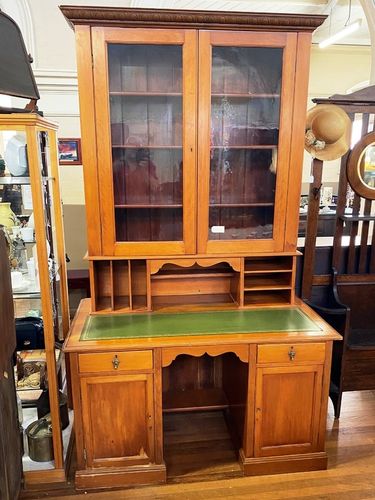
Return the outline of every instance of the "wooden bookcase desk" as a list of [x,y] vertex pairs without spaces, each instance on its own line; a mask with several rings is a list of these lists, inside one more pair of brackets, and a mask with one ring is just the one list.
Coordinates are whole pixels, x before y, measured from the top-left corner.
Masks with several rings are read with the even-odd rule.
[[[163,412],[224,410],[245,474],[262,474],[326,468],[324,441],[332,341],[341,338],[294,295],[296,252],[311,33],[323,22],[324,16],[315,16],[62,6],[62,12],[75,29],[87,217],[91,299],[81,305],[64,348],[70,358],[77,450],[77,488],[97,488],[166,481],[166,468],[163,458]],[[250,322],[240,334],[211,324],[217,318],[231,317],[236,324],[241,318],[257,317],[267,307],[268,321],[257,331]],[[275,317],[298,314],[312,321],[309,328],[270,326]],[[87,317],[92,325],[106,325],[103,331],[118,338],[81,339]],[[203,320],[211,310],[210,331],[193,331],[194,316]],[[169,337],[153,335],[154,327],[170,321]],[[177,336],[176,312],[188,325],[184,336]],[[128,320],[138,325],[135,338],[121,338],[129,329]]]
[[[163,412],[225,410],[227,423],[235,440],[243,473],[249,475],[315,470],[326,468],[327,456],[324,448],[332,341],[340,339],[339,335],[306,305],[298,300],[293,308],[303,313],[311,329],[304,331],[282,331],[251,333],[223,333],[211,335],[195,335],[131,338],[81,340],[85,322],[90,314],[90,299],[82,302],[75,318],[65,350],[69,355],[72,379],[77,455],[76,487],[84,489],[121,486],[166,481],[166,468],[163,458]],[[173,365],[186,357],[201,360],[205,355],[212,363],[214,374],[212,384],[185,390],[174,379]],[[152,323],[156,316],[168,321],[170,314],[151,314],[147,320]],[[272,316],[272,307],[267,313]]]

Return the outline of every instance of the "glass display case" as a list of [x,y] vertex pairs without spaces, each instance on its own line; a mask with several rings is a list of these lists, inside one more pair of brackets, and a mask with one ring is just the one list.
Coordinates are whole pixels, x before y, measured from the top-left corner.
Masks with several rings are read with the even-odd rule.
[[[64,459],[67,449],[72,422],[62,418],[61,401],[66,401],[66,381],[64,360],[61,348],[62,342],[69,329],[69,313],[67,289],[65,253],[58,171],[56,125],[35,114],[0,114],[0,223],[7,237],[15,313],[17,344],[15,375],[24,435],[24,446],[23,467],[25,483],[60,481],[64,479]],[[37,443],[43,441],[44,454],[39,454]],[[38,434],[34,432],[36,427],[43,427],[47,427]]]

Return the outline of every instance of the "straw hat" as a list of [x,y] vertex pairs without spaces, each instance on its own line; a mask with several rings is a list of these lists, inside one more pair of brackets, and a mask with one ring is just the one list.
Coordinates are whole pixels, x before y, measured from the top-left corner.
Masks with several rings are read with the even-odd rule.
[[345,111],[337,105],[331,104],[319,104],[310,109],[307,114],[305,141],[305,149],[315,158],[322,160],[334,160],[339,158],[347,152],[350,146],[351,124],[351,120]]

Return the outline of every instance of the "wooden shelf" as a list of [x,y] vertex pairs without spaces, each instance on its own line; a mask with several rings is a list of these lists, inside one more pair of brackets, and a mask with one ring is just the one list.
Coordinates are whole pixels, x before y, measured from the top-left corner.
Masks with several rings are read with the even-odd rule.
[[117,311],[129,312],[130,311],[129,298],[128,296],[117,296],[117,294],[114,298],[114,310]]
[[283,257],[277,258],[273,258],[245,259],[245,266],[244,270],[245,274],[276,273],[291,272],[293,267],[293,263],[292,258],[288,257]]
[[290,304],[291,299],[289,290],[287,293],[280,291],[279,293],[273,290],[269,291],[264,290],[262,291],[245,291],[244,302],[245,307],[257,306],[280,305],[285,305]]
[[289,272],[293,271],[291,270],[293,269],[282,266],[281,265],[279,269],[273,268],[266,269],[264,266],[259,266],[258,270],[254,267],[250,270],[245,268],[244,274],[257,274],[272,273],[276,274],[278,273]]
[[163,393],[163,412],[170,413],[187,412],[217,410],[228,408],[228,401],[222,389],[216,388],[207,388],[205,389],[195,389],[175,391],[170,391]]
[[143,149],[182,149],[182,145],[144,145],[138,146],[122,144],[120,145],[112,145],[112,149],[136,149],[134,150]]
[[151,276],[151,280],[182,279],[186,279],[190,280],[196,278],[220,278],[222,277],[227,278],[235,276],[234,272],[204,272],[197,270],[187,270],[186,272],[182,271],[177,273],[175,272],[171,273],[165,272],[161,272],[157,274]]
[[152,310],[157,311],[163,311],[168,312],[190,310],[228,309],[237,309],[238,305],[230,294],[194,294],[196,295],[172,296],[152,296]]
[[148,297],[144,296],[133,295],[132,298],[132,311],[139,312],[143,312],[147,311],[147,298]]
[[269,202],[265,202],[263,203],[253,203],[223,204],[210,204],[209,207],[212,208],[239,208],[244,207],[242,208],[251,207],[273,207],[275,203]]
[[258,284],[260,285],[246,286],[244,288],[244,292],[251,291],[274,290],[290,290],[293,288],[289,285],[280,285],[274,284],[265,285],[267,284],[262,285]]
[[116,91],[112,91],[108,93],[110,94],[108,95],[113,96],[144,97],[182,97],[182,92],[146,92],[148,91],[136,92]]
[[274,144],[270,145],[212,145],[210,146],[211,150],[214,149],[227,149],[225,150],[234,149],[253,149],[257,150],[262,149],[271,149],[278,148],[278,144]]
[[267,98],[280,98],[280,94],[265,93],[261,94],[259,93],[255,94],[250,92],[248,93],[212,93],[211,96],[213,98],[227,97],[228,98],[248,98],[253,99],[251,98],[257,99],[262,98],[260,99]]
[[116,207],[114,208],[134,209],[138,208],[145,209],[166,208],[182,208],[183,204],[119,204],[114,206]]
[[281,274],[276,274],[272,273],[269,275],[264,275],[258,274],[253,276],[249,275],[245,276],[244,291],[258,290],[270,290],[274,289],[276,290],[291,289],[291,273]]
[[109,297],[99,297],[97,300],[97,311],[100,312],[111,312],[112,310],[111,302],[111,298]]

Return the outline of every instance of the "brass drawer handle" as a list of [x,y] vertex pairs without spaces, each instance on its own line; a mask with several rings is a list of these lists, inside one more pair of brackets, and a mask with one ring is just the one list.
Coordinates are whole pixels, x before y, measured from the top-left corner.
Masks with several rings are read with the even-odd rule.
[[119,368],[120,360],[119,360],[117,355],[118,354],[114,355],[114,357],[112,361],[113,367],[116,371]]
[[290,361],[294,361],[295,355],[296,357],[296,353],[293,349],[293,347],[291,347],[291,348],[288,353],[288,354]]

